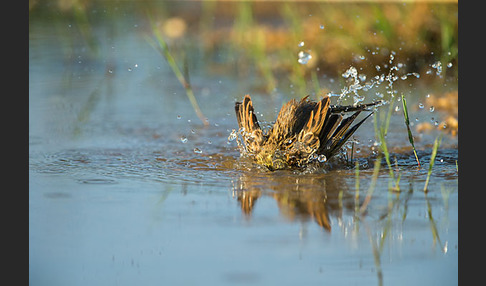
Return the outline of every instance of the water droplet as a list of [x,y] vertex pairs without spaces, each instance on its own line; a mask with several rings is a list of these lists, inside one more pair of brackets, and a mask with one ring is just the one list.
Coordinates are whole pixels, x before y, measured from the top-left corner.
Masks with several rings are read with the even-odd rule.
[[304,41],[301,41],[298,45],[299,47],[303,47],[305,45]]
[[308,52],[300,51],[298,54],[298,62],[301,64],[307,64],[308,62],[312,57]]
[[132,70],[133,69],[129,67],[128,70],[128,72],[131,72]]
[[450,62],[448,64],[447,62],[447,67],[450,68],[454,65]]
[[186,136],[181,136],[180,140],[181,140],[182,143],[186,143],[188,140]]
[[375,66],[375,67],[377,71],[380,71],[381,69],[382,68],[378,65]]
[[436,75],[440,76],[442,71],[442,65],[440,61],[438,61],[434,63],[431,66],[431,67],[436,69]]
[[431,106],[429,109],[430,112],[434,112],[435,108],[434,106]]
[[181,115],[177,115],[177,119],[180,120],[182,118]]
[[196,149],[195,147],[193,151],[195,152],[193,153],[201,154],[202,152],[202,150],[196,147]]
[[418,105],[420,109],[423,109],[424,108],[424,104],[423,103],[419,103],[419,105]]
[[321,31],[322,30],[326,27],[325,26],[321,24],[320,27]]
[[395,108],[395,112],[396,112],[400,111],[400,107],[397,105]]
[[228,141],[233,141],[237,138],[237,134],[235,129],[233,129],[231,133],[230,133],[228,137]]
[[434,123],[435,126],[438,126],[439,124],[438,120],[437,122],[436,120]]
[[322,154],[318,156],[317,159],[318,161],[322,163],[327,161],[327,157],[324,155]]
[[354,78],[357,76],[357,70],[356,68],[351,66],[347,71],[346,69],[346,72],[342,74],[342,77],[345,78],[349,78],[350,76]]

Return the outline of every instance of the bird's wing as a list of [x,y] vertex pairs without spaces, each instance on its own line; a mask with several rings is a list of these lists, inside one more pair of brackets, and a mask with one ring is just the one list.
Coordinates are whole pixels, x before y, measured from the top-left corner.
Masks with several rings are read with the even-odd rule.
[[235,102],[235,110],[238,123],[240,130],[240,134],[243,134],[245,147],[246,151],[252,153],[257,152],[260,148],[264,140],[262,131],[258,122],[258,120],[254,112],[253,104],[252,103],[251,98],[248,94],[244,96],[243,102]]
[[357,111],[351,116],[343,120],[343,121],[337,130],[336,130],[331,139],[328,143],[329,145],[325,147],[324,153],[328,159],[336,154],[343,145],[360,126],[362,124],[374,113],[371,113],[359,122],[350,128],[349,128],[351,124],[355,119],[361,111]]
[[315,149],[319,148],[320,144],[319,136],[323,128],[325,122],[328,117],[328,113],[330,101],[328,96],[325,96],[322,100],[317,103],[314,108],[311,112],[308,120],[300,132],[298,136],[298,141],[304,143],[311,148]]
[[250,133],[255,130],[260,129],[260,127],[256,115],[254,114],[254,110],[252,102],[250,95],[246,94],[242,102],[235,102],[235,110],[239,128],[244,128],[246,132]]

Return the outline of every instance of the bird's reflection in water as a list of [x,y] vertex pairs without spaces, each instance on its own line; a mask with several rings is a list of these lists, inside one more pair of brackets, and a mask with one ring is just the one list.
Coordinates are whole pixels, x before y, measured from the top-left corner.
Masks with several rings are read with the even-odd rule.
[[331,223],[329,214],[341,214],[339,195],[341,191],[345,194],[347,190],[346,183],[342,175],[335,176],[335,174],[312,174],[298,175],[290,173],[287,171],[278,171],[270,173],[246,174],[240,176],[234,185],[233,193],[240,205],[243,213],[250,218],[257,201],[262,195],[274,198],[282,215],[287,219],[291,221],[300,220],[304,221],[313,220],[327,231],[331,231]]

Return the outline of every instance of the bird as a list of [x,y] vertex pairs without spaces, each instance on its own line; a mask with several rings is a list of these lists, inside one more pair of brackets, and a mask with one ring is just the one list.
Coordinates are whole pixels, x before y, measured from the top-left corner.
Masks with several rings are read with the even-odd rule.
[[[318,101],[310,100],[308,95],[299,100],[292,99],[282,106],[273,125],[270,129],[262,130],[254,110],[253,103],[249,94],[246,94],[241,102],[235,102],[235,109],[241,140],[237,141],[241,155],[249,158],[258,165],[263,166],[272,171],[284,169],[303,168],[314,162],[324,163],[337,154],[343,145],[360,126],[374,113],[367,107],[379,105],[381,101],[366,104],[343,106],[330,104],[330,95],[325,95]],[[362,111],[371,111],[364,119],[351,126],[354,121]],[[347,112],[353,112],[350,116],[344,117]]]

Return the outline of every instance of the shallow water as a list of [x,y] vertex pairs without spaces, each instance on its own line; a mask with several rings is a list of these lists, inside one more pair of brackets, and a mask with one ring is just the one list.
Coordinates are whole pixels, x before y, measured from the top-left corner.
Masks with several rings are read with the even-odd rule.
[[[91,33],[98,35],[97,50],[101,56],[93,57],[87,45],[65,20],[46,21],[43,17],[31,16],[29,38],[29,275],[30,285],[177,285],[198,284],[219,285],[242,284],[269,285],[321,284],[344,285],[456,285],[458,273],[458,206],[457,137],[444,135],[433,169],[427,193],[423,193],[433,141],[441,132],[414,134],[422,168],[418,168],[409,144],[401,110],[393,114],[387,139],[395,168],[400,174],[400,192],[390,190],[390,176],[384,158],[373,188],[373,168],[376,157],[373,119],[369,119],[355,134],[357,151],[354,155],[360,165],[358,181],[354,166],[339,162],[323,169],[306,172],[279,171],[266,172],[241,160],[235,142],[227,139],[230,132],[237,127],[233,103],[250,92],[263,120],[272,121],[282,103],[293,97],[284,89],[273,97],[249,88],[234,74],[209,73],[201,64],[192,70],[191,81],[201,108],[210,123],[205,127],[195,114],[182,88],[162,56],[147,43],[143,35],[146,28],[136,15],[123,11],[129,16],[110,24],[105,20],[92,24]],[[427,83],[398,87],[407,94],[409,106],[417,106],[428,95],[454,88],[454,82],[448,82],[448,86]],[[410,107],[410,117],[422,122],[444,118],[448,114]],[[362,206],[369,190],[374,191],[364,214],[357,218],[356,201]],[[337,80],[333,89],[339,91]]]

